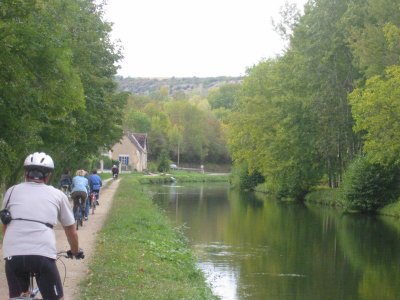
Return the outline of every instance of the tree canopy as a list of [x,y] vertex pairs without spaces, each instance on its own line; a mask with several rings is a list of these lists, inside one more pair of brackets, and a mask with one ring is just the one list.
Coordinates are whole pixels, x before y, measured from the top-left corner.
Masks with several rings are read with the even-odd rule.
[[375,163],[386,164],[398,161],[399,152],[398,145],[399,139],[397,119],[398,85],[399,80],[398,67],[400,55],[400,32],[399,27],[400,7],[395,0],[360,0],[356,1],[340,0],[314,0],[306,3],[303,15],[297,14],[293,6],[287,6],[283,13],[283,22],[275,26],[289,39],[287,50],[278,58],[261,62],[248,71],[229,123],[229,144],[232,157],[237,164],[246,163],[251,171],[260,173],[265,177],[267,189],[283,197],[300,198],[315,185],[323,183],[333,187],[339,186],[349,164],[359,155],[366,155]]
[[157,160],[161,154],[169,153],[169,157],[177,163],[196,164],[201,164],[206,162],[217,163],[226,163],[230,162],[230,157],[227,150],[225,137],[222,123],[217,118],[210,107],[208,99],[198,95],[191,96],[186,94],[182,94],[180,99],[175,98],[168,89],[164,89],[146,96],[136,94],[129,97],[124,122],[124,127],[127,131],[136,132],[147,130],[149,142],[149,158],[152,160]]
[[117,69],[116,63],[122,58],[119,48],[111,42],[109,36],[111,25],[102,19],[102,7],[91,0],[75,1],[25,1],[5,0],[0,3],[0,25],[2,29],[0,36],[0,127],[0,159],[3,170],[0,179],[0,183],[10,184],[18,179],[25,156],[33,151],[44,151],[50,154],[55,161],[57,173],[63,168],[84,167],[84,162],[87,157],[98,154],[101,147],[108,147],[121,138],[121,116],[126,96],[116,92],[116,84],[114,79]]

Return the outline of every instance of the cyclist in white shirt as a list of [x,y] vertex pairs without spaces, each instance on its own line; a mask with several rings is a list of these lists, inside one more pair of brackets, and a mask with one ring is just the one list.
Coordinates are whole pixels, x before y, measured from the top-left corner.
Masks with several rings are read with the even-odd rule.
[[28,290],[30,273],[36,273],[36,280],[43,299],[63,299],[63,289],[59,273],[56,264],[56,258],[57,254],[55,233],[52,227],[59,221],[63,227],[71,249],[68,253],[78,259],[84,257],[83,253],[79,248],[77,232],[75,228],[75,220],[66,195],[59,190],[47,184],[54,169],[54,164],[52,158],[44,153],[35,152],[27,157],[24,162],[25,176],[25,181],[8,189],[4,196],[0,217],[3,224],[3,256],[5,260],[5,268],[9,290],[9,297],[17,297]]

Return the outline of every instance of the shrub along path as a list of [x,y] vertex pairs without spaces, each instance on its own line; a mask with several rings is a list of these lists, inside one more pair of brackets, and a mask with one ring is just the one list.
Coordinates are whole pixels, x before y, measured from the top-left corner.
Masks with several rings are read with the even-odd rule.
[[[101,229],[111,206],[112,201],[119,184],[119,180],[112,180],[105,184],[100,193],[100,204],[97,208],[94,215],[89,215],[89,220],[84,222],[84,226],[78,230],[80,246],[85,252],[85,260],[74,260],[63,258],[62,259],[66,267],[60,262],[57,263],[62,280],[65,278],[64,288],[65,300],[71,300],[80,299],[78,283],[84,280],[89,275],[89,269],[88,265],[94,253],[97,234]],[[4,260],[1,259],[0,268],[0,299],[7,299],[8,295],[8,289],[4,269]],[[69,249],[66,237],[61,226],[57,225],[55,229],[57,244],[57,249],[61,251]],[[2,244],[0,245],[0,253],[2,259]]]

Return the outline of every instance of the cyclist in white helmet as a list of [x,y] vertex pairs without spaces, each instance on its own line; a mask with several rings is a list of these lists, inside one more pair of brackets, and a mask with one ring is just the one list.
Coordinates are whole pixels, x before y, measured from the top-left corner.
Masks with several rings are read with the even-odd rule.
[[63,299],[63,289],[56,263],[56,240],[53,226],[59,221],[64,228],[71,250],[68,251],[69,255],[78,259],[84,257],[83,253],[79,248],[77,232],[75,228],[75,220],[66,195],[59,190],[47,184],[54,169],[54,163],[50,156],[42,152],[36,152],[27,156],[24,163],[25,175],[25,181],[8,189],[4,196],[0,217],[3,224],[3,256],[5,260],[5,268],[9,290],[9,297],[17,297],[28,290],[30,273],[35,273],[38,286],[42,295],[43,299]]

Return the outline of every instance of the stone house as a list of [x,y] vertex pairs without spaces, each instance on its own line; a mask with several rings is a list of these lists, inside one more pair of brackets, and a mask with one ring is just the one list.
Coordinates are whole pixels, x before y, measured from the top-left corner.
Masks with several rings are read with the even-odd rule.
[[147,133],[135,133],[125,132],[120,142],[115,144],[109,152],[109,157],[114,160],[119,160],[119,165],[120,171],[136,171],[141,172],[147,169],[147,151],[148,147],[147,140]]

